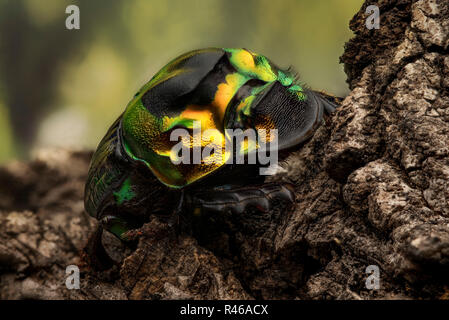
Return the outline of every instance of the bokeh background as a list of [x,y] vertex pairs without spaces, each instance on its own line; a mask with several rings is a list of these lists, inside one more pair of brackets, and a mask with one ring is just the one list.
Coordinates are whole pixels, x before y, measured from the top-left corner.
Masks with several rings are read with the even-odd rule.
[[[359,9],[364,0],[188,0],[4,0],[0,0],[0,163],[16,159],[26,159],[36,148],[49,147],[94,148],[112,123],[121,113],[136,91],[164,65],[179,54],[194,49],[205,47],[243,47],[265,55],[281,67],[293,66],[299,73],[303,81],[313,88],[328,91],[337,95],[345,95],[348,91],[342,65],[338,63],[345,42],[353,35],[348,27],[349,20]],[[65,25],[65,8],[72,3],[80,7],[81,30],[66,30]]]

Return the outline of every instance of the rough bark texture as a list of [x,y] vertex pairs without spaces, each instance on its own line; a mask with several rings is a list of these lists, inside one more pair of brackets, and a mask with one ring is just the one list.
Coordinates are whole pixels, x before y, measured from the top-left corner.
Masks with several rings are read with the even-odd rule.
[[[107,272],[95,272],[86,264],[80,252],[97,223],[84,212],[82,198],[90,152],[49,151],[40,153],[32,163],[14,163],[0,169],[0,299],[182,299],[186,298],[201,299],[342,299],[449,298],[449,117],[449,3],[445,0],[393,0],[377,2],[381,13],[380,30],[365,28],[365,4],[349,24],[356,36],[348,42],[342,57],[351,91],[341,107],[300,151],[291,155],[283,165],[287,170],[269,179],[276,181],[287,181],[296,185],[296,202],[293,209],[279,208],[265,214],[246,213],[242,215],[221,217],[202,232],[191,235],[177,231],[155,218],[143,226],[137,249],[128,248],[107,233],[102,237],[106,248],[117,264]],[[65,285],[65,267],[72,263],[81,268],[81,290],[68,290]],[[380,290],[367,290],[365,268],[376,264],[380,269]]]

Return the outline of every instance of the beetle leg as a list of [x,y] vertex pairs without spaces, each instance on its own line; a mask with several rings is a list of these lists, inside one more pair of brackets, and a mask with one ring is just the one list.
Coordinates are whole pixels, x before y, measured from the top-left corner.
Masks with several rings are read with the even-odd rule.
[[325,100],[323,100],[323,104],[325,112],[328,114],[329,114],[333,113],[336,109],[335,105],[334,105],[329,102]]
[[249,208],[254,208],[259,211],[266,212],[272,207],[272,202],[279,201],[293,203],[295,198],[293,191],[293,186],[289,184],[284,184],[270,183],[261,185],[226,189],[222,187],[215,188],[211,190],[197,192],[190,198],[190,207],[194,215],[200,215],[205,213],[230,211],[239,215]]
[[323,107],[327,114],[331,114],[340,106],[343,99],[342,97],[337,97],[333,95],[327,93],[323,91],[315,91],[318,95],[323,106]]
[[90,237],[86,245],[83,249],[84,254],[83,255],[84,260],[93,268],[100,271],[109,269],[113,266],[114,262],[110,257],[106,251],[102,243],[103,226],[100,224],[95,231]]
[[101,219],[101,223],[104,229],[105,229],[112,233],[120,239],[127,242],[132,241],[134,237],[132,232],[130,232],[133,228],[123,219],[117,216],[111,215],[106,215]]
[[167,221],[169,227],[174,227],[176,232],[175,233],[176,235],[179,234],[180,228],[180,219],[182,216],[183,209],[185,205],[185,192],[183,188],[180,193],[180,197],[179,198],[178,203],[175,209],[171,214],[168,219],[168,223]]
[[180,194],[180,198],[179,198],[177,207],[175,209],[170,216],[168,221],[168,225],[171,227],[175,226],[179,226],[179,219],[181,215],[184,205],[185,200],[184,202],[185,197],[184,193],[184,189],[182,189]]

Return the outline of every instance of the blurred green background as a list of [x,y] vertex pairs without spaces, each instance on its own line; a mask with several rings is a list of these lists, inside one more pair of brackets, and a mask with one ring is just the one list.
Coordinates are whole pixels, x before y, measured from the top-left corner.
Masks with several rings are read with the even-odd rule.
[[[353,35],[348,27],[349,21],[362,5],[363,0],[246,0],[160,0],[156,1],[142,0],[0,0],[0,164],[15,158],[25,159],[36,148],[58,146],[81,148],[94,148],[112,123],[120,114],[134,94],[158,70],[177,55],[190,50],[205,47],[243,47],[265,55],[281,67],[294,66],[304,82],[314,89],[322,89],[338,95],[345,95],[348,91],[342,66],[338,63],[345,42]],[[65,25],[65,8],[72,3],[80,7],[81,30],[66,30]]]

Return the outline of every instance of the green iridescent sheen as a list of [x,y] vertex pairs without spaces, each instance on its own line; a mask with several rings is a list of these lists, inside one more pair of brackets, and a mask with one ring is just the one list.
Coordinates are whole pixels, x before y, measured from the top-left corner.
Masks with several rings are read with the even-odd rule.
[[[158,179],[168,186],[174,188],[179,188],[183,187],[186,183],[185,179],[180,172],[176,170],[176,166],[170,161],[167,161],[167,157],[158,155],[150,149],[146,150],[142,152],[141,158],[134,155],[125,140],[124,147],[126,152],[133,160],[142,162],[149,168],[151,169]],[[169,183],[166,181],[172,181],[176,183]]]
[[114,194],[117,204],[121,205],[122,204],[126,201],[132,200],[136,195],[132,190],[131,186],[131,182],[130,177],[123,182],[123,183],[119,191],[115,192],[114,193]]
[[294,85],[289,88],[287,89],[290,91],[302,91],[302,88],[298,85]]
[[[261,55],[255,54],[243,49],[224,48],[223,50],[231,54],[229,60],[231,63],[237,70],[240,74],[245,75],[250,78],[258,79],[263,81],[270,82],[275,81],[277,77],[273,70],[272,66],[267,58]],[[247,58],[250,54],[253,60],[254,66],[249,65],[244,63],[248,61],[241,61],[242,57]]]
[[304,92],[302,87],[296,84],[288,88],[288,90],[292,93],[297,95],[298,99],[302,100],[302,101],[306,100],[307,97],[305,93]]
[[278,72],[278,81],[284,86],[290,86],[293,82],[293,78],[289,76],[280,70]]

